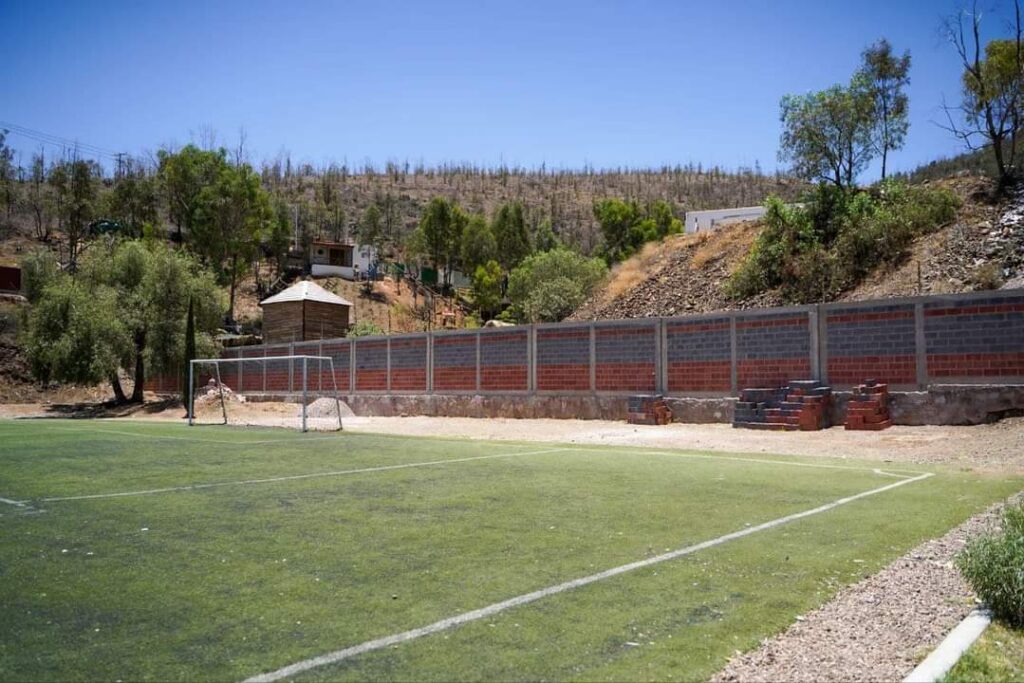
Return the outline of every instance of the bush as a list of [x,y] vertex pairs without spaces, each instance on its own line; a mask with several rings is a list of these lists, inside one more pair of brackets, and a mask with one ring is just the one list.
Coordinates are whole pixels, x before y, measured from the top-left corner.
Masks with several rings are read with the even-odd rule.
[[1002,268],[999,263],[988,263],[977,268],[974,272],[972,278],[973,283],[978,290],[997,290],[1001,288],[1004,282]]
[[600,258],[587,258],[571,250],[561,248],[548,252],[538,253],[529,257],[509,275],[507,294],[511,304],[512,315],[530,322],[557,322],[570,314],[583,303],[593,290],[606,276],[607,268]]
[[353,338],[371,336],[382,336],[386,333],[381,327],[371,320],[360,320],[350,327],[346,336],[349,338]]
[[727,283],[727,292],[734,298],[745,298],[778,287],[787,300],[803,303],[821,301],[855,286],[879,265],[895,263],[902,259],[913,240],[950,222],[955,215],[959,200],[948,190],[910,186],[894,181],[887,181],[871,191],[851,191],[825,185],[818,186],[801,206],[787,206],[777,198],[768,198],[765,226],[745,260]]
[[957,566],[979,596],[998,617],[1015,627],[1024,627],[1024,502],[1005,509],[1002,529],[999,533],[974,540],[957,556]]

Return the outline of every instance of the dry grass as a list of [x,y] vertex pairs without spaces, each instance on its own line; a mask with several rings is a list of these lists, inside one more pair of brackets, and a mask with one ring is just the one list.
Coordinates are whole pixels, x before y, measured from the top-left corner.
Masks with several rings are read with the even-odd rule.
[[628,259],[613,266],[604,288],[599,295],[599,301],[601,305],[609,303],[622,294],[631,290],[665,267],[671,254],[691,247],[696,241],[704,236],[677,235],[668,237],[663,240],[645,244],[641,251]]
[[706,238],[700,242],[694,251],[689,264],[690,268],[694,270],[702,269],[709,263],[723,257],[735,258],[735,263],[729,265],[731,271],[750,250],[763,225],[760,221],[748,221],[724,226],[711,233],[698,233]]

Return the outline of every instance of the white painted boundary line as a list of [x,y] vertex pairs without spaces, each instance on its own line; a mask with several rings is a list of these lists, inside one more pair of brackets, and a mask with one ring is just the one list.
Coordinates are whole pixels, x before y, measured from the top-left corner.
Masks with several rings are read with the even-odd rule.
[[282,476],[278,477],[222,482],[204,483],[154,489],[107,493],[41,498],[39,502],[56,502],[101,499],[160,494],[165,493],[190,491],[230,486],[241,486],[320,478],[376,472],[388,471],[475,461],[553,453],[568,450],[563,448],[516,452],[400,464]]
[[14,500],[0,497],[0,503],[14,506],[17,510],[16,514],[22,515],[39,514],[45,512],[44,510],[38,509],[30,505],[25,501]]
[[991,614],[986,610],[976,609],[966,616],[927,657],[904,679],[904,683],[933,683],[940,680],[954,667],[961,657],[982,634],[991,622]]
[[591,575],[572,580],[451,617],[418,628],[366,642],[295,663],[276,670],[248,678],[244,683],[271,683],[316,668],[443,631],[554,595],[636,570],[698,552],[718,545],[824,512],[855,501],[929,478],[933,473],[927,473],[840,499],[809,510],[789,515],[664,554],[616,567]]
[[241,441],[198,438],[194,437],[167,435],[155,435],[138,432],[90,427],[76,427],[66,428],[62,425],[50,426],[62,432],[72,433],[81,431],[131,436],[142,439],[161,440],[174,440],[235,445],[252,445],[333,440],[347,438],[347,436],[339,436],[287,437],[279,439],[253,440],[245,440]]
[[[855,471],[900,478],[909,478],[921,474],[921,472],[905,470],[892,470],[884,471],[877,468],[793,461],[742,457],[723,455],[710,455],[694,453],[654,450],[636,451],[636,455],[655,455],[695,459],[790,466],[798,467]],[[573,445],[570,449],[591,452],[597,452],[614,453],[604,449]]]
[[[921,474],[917,471],[892,469],[884,471],[878,468],[849,466],[821,463],[814,463],[722,455],[712,455],[684,452],[652,450],[634,446],[623,446],[629,455],[656,455],[708,460],[715,460],[826,469],[869,472],[882,476],[905,478]],[[235,445],[252,445],[348,439],[351,435],[300,437],[289,437],[278,439],[240,441],[208,439],[182,436],[164,435],[153,435],[137,432],[89,427],[73,427],[65,430],[62,423],[57,429],[65,432],[86,431],[123,435],[156,440],[166,439]],[[598,448],[572,444],[558,450],[581,451],[622,455],[621,451],[610,450],[615,447]],[[364,433],[369,436],[402,436],[385,434]],[[467,443],[460,440],[452,442]]]

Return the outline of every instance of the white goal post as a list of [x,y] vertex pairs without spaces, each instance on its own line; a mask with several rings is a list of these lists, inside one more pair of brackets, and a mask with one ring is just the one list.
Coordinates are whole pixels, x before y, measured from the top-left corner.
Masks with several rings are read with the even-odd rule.
[[[304,355],[284,355],[246,358],[205,358],[190,360],[188,370],[188,396],[187,415],[189,427],[197,424],[197,397],[205,399],[203,407],[213,407],[214,402],[219,408],[219,424],[229,424],[228,403],[258,405],[265,403],[297,403],[302,407],[295,418],[301,418],[300,427],[303,432],[309,431],[308,408],[312,400],[320,407],[327,401],[327,419],[319,415],[316,419],[320,427],[329,418],[329,429],[343,430],[341,401],[339,395],[333,358],[326,356]],[[265,423],[251,415],[242,424],[258,425],[291,426],[287,419],[278,418]],[[207,388],[204,395],[199,396],[197,382],[205,382]]]

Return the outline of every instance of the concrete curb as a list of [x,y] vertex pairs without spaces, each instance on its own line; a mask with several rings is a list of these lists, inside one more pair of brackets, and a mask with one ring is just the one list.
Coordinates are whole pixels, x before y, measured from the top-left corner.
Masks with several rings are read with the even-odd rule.
[[983,609],[975,609],[963,619],[929,655],[904,679],[903,683],[933,683],[942,679],[955,665],[966,651],[981,635],[992,621],[990,611]]

